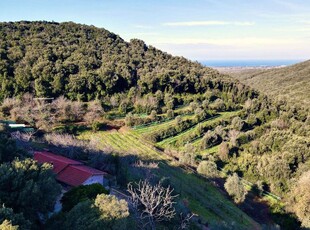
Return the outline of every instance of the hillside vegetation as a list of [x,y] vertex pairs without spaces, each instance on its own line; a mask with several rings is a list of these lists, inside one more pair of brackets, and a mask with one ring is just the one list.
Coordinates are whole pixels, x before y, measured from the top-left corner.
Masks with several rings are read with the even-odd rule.
[[79,99],[85,101],[127,91],[132,87],[136,88],[142,93],[156,92],[158,90],[177,93],[184,92],[197,93],[205,90],[209,87],[221,89],[232,86],[233,82],[224,78],[217,71],[204,67],[197,63],[191,62],[181,57],[174,57],[145,44],[142,40],[134,39],[128,43],[116,35],[106,30],[94,27],[70,23],[28,22],[20,22],[16,23],[0,23],[0,55],[1,59],[0,66],[0,80],[2,88],[0,98],[15,96],[28,92],[40,97],[51,97],[64,95],[73,100]]
[[230,74],[235,77],[245,84],[246,84],[269,95],[274,98],[287,101],[292,104],[297,104],[305,107],[310,108],[310,66],[310,60],[290,66],[281,68],[276,68],[268,70],[259,70],[237,71]]
[[[181,57],[174,57],[136,39],[126,42],[116,35],[104,29],[72,23],[30,22],[0,23],[0,82],[2,89],[0,93],[0,119],[21,121],[40,130],[43,137],[33,139],[32,148],[45,148],[47,144],[54,146],[59,153],[84,162],[96,168],[106,170],[115,177],[115,186],[126,194],[129,183],[146,179],[154,186],[160,184],[167,187],[171,186],[177,195],[176,204],[180,210],[177,214],[194,213],[199,215],[193,219],[194,226],[207,226],[213,229],[259,229],[258,222],[271,228],[278,224],[285,229],[297,229],[301,225],[309,228],[309,190],[299,199],[291,195],[306,190],[309,180],[304,179],[310,168],[310,113],[296,103],[294,107],[284,101],[276,101],[228,76]],[[76,215],[92,206],[94,200],[76,205],[70,212],[63,214],[50,221],[61,227],[64,221],[69,225]],[[186,220],[180,214],[168,219],[152,220],[152,228],[175,227]],[[137,216],[130,210],[131,223],[138,223]],[[52,97],[52,100],[42,100],[37,97]],[[230,195],[238,207],[228,200]],[[61,152],[62,149],[69,149],[67,153]],[[263,209],[268,204],[270,209]]]

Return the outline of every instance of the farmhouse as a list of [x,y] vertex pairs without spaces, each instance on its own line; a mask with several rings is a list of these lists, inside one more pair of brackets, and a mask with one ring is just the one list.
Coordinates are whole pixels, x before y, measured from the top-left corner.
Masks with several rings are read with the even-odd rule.
[[107,173],[84,165],[80,162],[58,155],[48,152],[34,152],[34,159],[40,163],[49,163],[53,165],[53,172],[57,175],[56,178],[58,181],[66,185],[73,186],[86,185],[96,183],[103,185],[107,185],[107,180],[105,177]]

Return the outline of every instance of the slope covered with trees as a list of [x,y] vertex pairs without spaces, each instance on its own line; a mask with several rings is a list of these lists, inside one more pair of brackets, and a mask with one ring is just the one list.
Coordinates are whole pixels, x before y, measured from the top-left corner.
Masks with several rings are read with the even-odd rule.
[[0,55],[1,59],[0,66],[0,82],[2,88],[0,98],[15,96],[28,92],[40,97],[52,97],[64,95],[72,99],[80,99],[85,101],[127,91],[134,86],[142,93],[152,92],[154,93],[158,90],[178,93],[183,92],[195,93],[203,91],[209,87],[218,89],[231,88],[233,84],[232,80],[227,81],[214,70],[202,67],[200,64],[191,62],[181,57],[174,57],[151,46],[147,47],[143,41],[134,39],[128,43],[116,35],[104,29],[71,23],[27,22],[19,22],[15,23],[0,23]]
[[237,72],[231,74],[242,82],[252,87],[280,100],[284,100],[289,102],[292,104],[298,104],[310,108],[310,90],[309,92],[310,84],[310,60],[290,66],[281,68],[277,68],[266,70],[253,70]]
[[[307,187],[309,181],[303,178],[308,175],[310,162],[310,117],[308,111],[297,105],[293,107],[283,100],[275,101],[253,89],[228,76],[181,57],[174,57],[136,39],[126,42],[116,35],[104,29],[72,23],[30,22],[0,23],[0,83],[2,88],[0,95],[0,118],[11,119],[29,124],[45,132],[45,141],[63,149],[75,147],[69,156],[81,160],[86,160],[96,168],[103,169],[106,160],[100,161],[97,154],[88,155],[81,147],[89,143],[112,157],[116,162],[111,171],[116,177],[117,184],[126,192],[128,182],[142,180],[146,175],[152,185],[163,181],[170,185],[180,194],[179,198],[190,210],[199,213],[200,222],[220,226],[231,225],[233,216],[227,217],[227,209],[234,210],[226,201],[222,203],[205,198],[207,194],[214,193],[214,197],[219,197],[205,180],[222,180],[228,177],[225,187],[228,193],[239,205],[254,193],[248,189],[260,191],[257,199],[266,202],[270,197],[264,198],[263,194],[275,193],[278,200],[271,208],[277,222],[289,229],[295,228],[296,224],[288,223],[287,212],[293,212],[307,228],[309,213],[302,202],[309,200],[308,194],[299,199],[294,199],[288,194],[295,194]],[[67,220],[94,205],[92,201],[80,203],[67,213]],[[256,224],[248,219],[238,218],[236,228],[242,229]],[[80,141],[72,137],[50,132],[69,132],[85,140]],[[54,97],[53,101],[38,100],[38,97]],[[0,151],[2,159],[13,160]],[[186,182],[192,186],[181,186]],[[286,203],[292,208],[286,208]],[[87,130],[91,126],[92,131]]]

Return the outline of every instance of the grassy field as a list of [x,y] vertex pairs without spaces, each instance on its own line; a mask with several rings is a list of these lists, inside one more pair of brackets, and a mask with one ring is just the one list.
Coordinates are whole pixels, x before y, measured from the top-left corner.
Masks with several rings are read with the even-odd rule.
[[[159,173],[161,177],[168,177],[172,185],[179,194],[180,199],[187,203],[189,208],[195,213],[199,215],[202,219],[210,224],[217,224],[223,221],[230,225],[234,223],[237,229],[256,229],[257,225],[254,221],[227,199],[214,187],[204,179],[187,170],[183,169],[162,152],[155,149],[151,144],[140,139],[141,132],[137,132],[137,130],[123,128],[119,130],[102,131],[95,133],[87,131],[82,133],[79,138],[84,139],[95,138],[99,138],[101,147],[104,148],[108,147],[113,149],[121,154],[133,154],[144,160],[151,160],[159,162]],[[157,126],[162,127],[165,125],[172,125],[174,121],[170,121]],[[151,128],[149,127],[141,129],[145,134],[147,129],[159,128],[155,126]]]

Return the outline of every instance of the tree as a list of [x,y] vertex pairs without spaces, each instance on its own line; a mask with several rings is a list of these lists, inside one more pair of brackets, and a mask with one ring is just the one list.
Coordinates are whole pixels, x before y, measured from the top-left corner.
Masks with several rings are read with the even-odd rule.
[[71,116],[72,118],[71,112],[71,108],[70,106],[71,102],[63,96],[61,96],[54,100],[53,99],[52,106],[55,110],[54,114],[55,118],[57,121],[58,122],[63,123],[61,122],[66,122]]
[[2,223],[1,225],[0,223],[0,229],[3,230],[18,230],[19,226],[17,225],[18,226],[14,225],[16,226],[12,225],[12,223],[10,221],[6,220],[5,219]]
[[17,149],[15,141],[14,141],[10,138],[8,138],[6,134],[5,134],[0,131],[0,163],[4,162],[8,162],[13,160],[16,157],[20,155],[20,151]]
[[[51,111],[53,107],[48,103],[43,100],[38,100],[33,97],[33,95],[27,93],[22,96],[21,100],[14,99],[7,100],[5,105],[6,109],[10,109],[9,114],[10,112],[10,118],[15,121],[24,122],[38,128],[38,129],[49,130],[55,122],[55,116],[53,116]],[[9,102],[15,105],[12,107],[8,106]]]
[[[60,224],[58,224],[57,229],[64,230],[68,229],[81,230],[87,229],[90,230],[94,230],[99,229],[103,226],[101,226],[101,222],[99,219],[99,215],[100,215],[97,209],[98,208],[94,208],[93,202],[89,200],[84,201],[79,203],[59,220]],[[54,222],[52,222],[51,230],[57,228],[53,225],[57,224],[55,220]]]
[[8,118],[12,116],[11,111],[14,108],[20,106],[21,102],[19,99],[15,98],[8,98],[4,99],[0,107],[0,115],[1,115],[6,118]]
[[219,158],[223,161],[227,160],[229,156],[229,147],[227,143],[226,142],[222,142],[219,146],[218,152]]
[[58,195],[60,194],[61,187],[56,181],[53,173],[51,169],[51,165],[47,164],[40,165],[35,161],[31,159],[20,160],[16,159],[11,163],[4,163],[0,165],[0,204],[4,203],[8,207],[12,208],[17,213],[23,212],[26,218],[32,221],[36,221],[38,218],[38,212],[44,215],[53,210],[54,204]]
[[34,126],[38,128],[38,129],[47,130],[51,130],[52,127],[55,122],[54,118],[51,114],[51,104],[48,103],[43,100],[36,100],[35,103],[35,105],[32,109],[32,114],[29,116],[33,116],[34,124]]
[[122,114],[126,114],[128,110],[129,104],[130,103],[126,100],[122,100],[118,108],[119,113]]
[[184,151],[181,152],[181,156],[179,156],[179,160],[182,164],[195,165],[196,161],[195,160],[196,157],[195,148],[192,144],[186,144],[185,147]]
[[218,98],[209,106],[212,110],[213,109],[217,111],[224,111],[225,109],[225,104],[223,100],[219,98]]
[[231,145],[234,147],[238,146],[239,142],[238,144],[238,140],[237,140],[240,133],[239,131],[235,130],[230,130],[228,134],[228,137],[229,135]]
[[212,146],[216,143],[218,142],[219,137],[214,131],[208,130],[204,135],[201,142],[201,149],[203,150],[208,148]]
[[167,118],[170,119],[174,118],[174,111],[172,109],[168,109],[167,112]]
[[76,187],[65,193],[61,200],[63,208],[63,211],[68,211],[70,210],[76,205],[80,202],[90,199],[90,200],[95,199],[98,194],[108,194],[108,192],[102,185],[98,184],[92,184],[90,185],[83,185]]
[[112,195],[98,194],[95,200],[95,204],[94,204],[99,210],[100,215],[100,219],[104,221],[106,223],[106,227],[109,229],[116,229],[114,230],[122,229],[126,229],[127,218],[129,215],[129,210],[127,202],[123,199],[119,200],[114,196]]
[[72,121],[80,121],[82,120],[85,113],[84,109],[83,108],[83,103],[79,101],[72,101],[70,104],[70,114],[69,119]]
[[238,116],[236,117],[234,117],[231,124],[232,128],[238,131],[241,131],[243,129],[244,125],[244,121]]
[[159,183],[153,186],[148,181],[144,180],[134,184],[129,182],[127,191],[131,194],[131,203],[139,213],[138,217],[141,222],[142,229],[156,229],[156,222],[160,222],[166,220],[171,220],[175,216],[176,212],[174,206],[175,203],[174,200],[176,196],[171,194],[175,191],[169,187],[165,188]]
[[103,109],[100,102],[100,101],[95,100],[97,101],[92,101],[88,103],[87,110],[86,114],[84,116],[84,120],[89,124],[91,124],[95,122],[101,117],[103,113]]
[[288,210],[294,212],[298,218],[301,222],[302,226],[306,228],[310,228],[310,189],[309,191],[310,185],[310,171],[306,171],[308,172],[303,173],[295,185],[292,186],[292,190],[290,193],[288,205]]
[[129,215],[128,203],[124,200],[118,200],[115,196],[109,195],[101,194],[96,197],[95,201],[87,200],[79,203],[65,215],[65,220],[63,226],[58,226],[64,230],[70,229],[81,230],[87,229],[92,230],[102,229],[113,230],[123,230],[127,229],[127,219]]
[[152,110],[150,116],[151,120],[152,120],[156,121],[157,119],[157,114],[156,110]]
[[192,102],[189,104],[191,111],[195,112],[194,111],[199,107],[199,104],[196,102]]
[[130,127],[133,126],[134,126],[134,118],[131,112],[127,114],[125,118],[125,125]]
[[197,168],[197,172],[208,177],[214,177],[218,175],[218,172],[216,163],[213,161],[209,160],[205,161],[205,160],[200,162]]
[[[20,229],[25,230],[30,230],[31,228],[31,222],[25,219],[23,214],[21,213],[15,214],[12,208],[7,208],[3,205],[0,209],[0,223],[4,222],[5,220],[9,221],[12,225],[17,226],[19,226]],[[1,226],[0,229],[2,229]]]
[[247,191],[241,181],[241,180],[235,172],[232,176],[228,176],[228,177],[224,185],[225,188],[229,195],[233,197],[233,198],[236,203],[240,203],[244,201],[247,193]]

